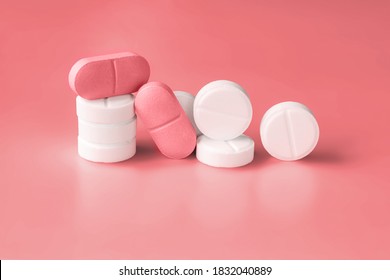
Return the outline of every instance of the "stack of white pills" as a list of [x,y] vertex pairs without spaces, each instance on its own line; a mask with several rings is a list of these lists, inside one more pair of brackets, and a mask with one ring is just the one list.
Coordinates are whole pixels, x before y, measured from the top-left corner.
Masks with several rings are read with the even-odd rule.
[[78,151],[80,156],[88,160],[96,162],[116,162],[125,160],[130,158],[136,153],[136,117],[134,111],[134,98],[132,94],[127,94],[114,97],[100,99],[90,100],[77,96],[76,101],[79,133],[78,138]]
[[216,167],[238,167],[248,164],[253,161],[254,153],[254,141],[249,137],[243,134],[250,124],[252,117],[252,106],[249,97],[244,89],[239,85],[233,82],[224,80],[220,80],[209,83],[202,88],[195,97],[193,110],[195,123],[198,128],[203,135],[199,136],[197,140],[196,156],[199,161],[205,164]]

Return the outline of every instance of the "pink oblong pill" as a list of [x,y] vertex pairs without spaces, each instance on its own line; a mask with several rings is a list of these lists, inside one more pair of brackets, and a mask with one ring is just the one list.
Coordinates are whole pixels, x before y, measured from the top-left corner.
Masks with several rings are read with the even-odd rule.
[[117,95],[128,94],[136,91],[144,84],[148,81],[150,74],[150,68],[146,59],[139,55],[129,52],[118,53],[81,59],[76,62],[71,69],[69,75],[69,84],[72,90],[83,98],[91,100],[115,96]]
[[196,145],[196,133],[191,123],[171,89],[166,85],[159,82],[149,82],[140,88],[135,98],[135,108],[137,116],[144,124],[161,153],[170,158],[177,159],[185,158],[192,153]]

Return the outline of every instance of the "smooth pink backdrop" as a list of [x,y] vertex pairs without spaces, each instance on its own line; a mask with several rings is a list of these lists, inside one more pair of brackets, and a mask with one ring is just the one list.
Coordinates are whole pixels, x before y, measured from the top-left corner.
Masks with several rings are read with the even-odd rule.
[[[96,1],[1,0],[0,5],[0,81],[1,87],[0,134],[0,259],[112,259],[329,259],[390,259],[390,253],[390,22],[390,1],[236,1]],[[175,90],[185,90],[195,94],[205,83],[218,79],[232,79],[247,89],[253,103],[254,117],[247,134],[255,139],[256,147],[255,161],[247,167],[228,170],[212,168],[198,162],[194,156],[184,160],[170,160],[159,154],[139,121],[137,156],[125,162],[116,164],[97,164],[80,159],[77,154],[77,124],[74,95],[67,85],[67,74],[74,62],[82,57],[128,50],[140,53],[149,60],[152,71],[151,79],[165,82]],[[317,117],[321,131],[319,144],[310,156],[298,162],[284,162],[271,158],[261,146],[258,127],[262,116],[271,105],[288,100],[299,101],[310,107]]]

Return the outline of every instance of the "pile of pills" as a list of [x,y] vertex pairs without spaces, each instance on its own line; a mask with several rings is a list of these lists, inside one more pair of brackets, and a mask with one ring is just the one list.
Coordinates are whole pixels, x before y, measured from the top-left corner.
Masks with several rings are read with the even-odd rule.
[[194,102],[194,116],[195,122],[203,135],[198,138],[196,152],[197,159],[201,162],[211,166],[220,167],[236,167],[245,165],[253,161],[254,153],[254,140],[242,134],[248,127],[252,119],[252,106],[249,97],[243,88],[237,84],[230,81],[221,80],[212,82],[204,86],[198,93]]
[[[214,81],[204,86],[195,97],[188,92],[174,91],[162,82],[149,82],[150,68],[146,59],[139,55],[127,52],[81,59],[75,63],[69,74],[69,83],[72,90],[77,94],[76,103],[79,130],[78,141],[78,152],[82,158],[95,162],[117,162],[127,160],[136,154],[136,128],[137,118],[142,122],[161,153],[171,159],[182,159],[190,155],[196,148],[196,156],[199,161],[210,166],[228,168],[248,165],[254,159],[254,140],[243,134],[250,125],[252,118],[252,107],[248,93],[239,85],[231,81],[223,80]],[[305,105],[295,102],[283,102],[272,107],[265,113],[260,126],[261,139],[265,149],[271,155],[281,160],[295,160],[303,158],[315,148],[319,137],[319,127],[311,111]]]

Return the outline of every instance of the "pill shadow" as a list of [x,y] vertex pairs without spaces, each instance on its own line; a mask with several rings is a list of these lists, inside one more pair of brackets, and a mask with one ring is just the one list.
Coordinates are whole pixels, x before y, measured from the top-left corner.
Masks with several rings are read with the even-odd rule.
[[310,154],[306,157],[301,160],[308,163],[328,164],[332,165],[350,163],[358,161],[360,158],[359,154],[359,150],[354,139],[351,139],[351,137],[347,137],[343,137],[330,139],[325,140],[325,143],[321,144]]
[[324,164],[333,165],[355,163],[361,160],[361,156],[360,149],[357,142],[355,138],[349,135],[340,136],[335,137],[329,136],[320,143],[309,155],[304,158],[300,160],[300,162],[314,164]]
[[351,160],[351,158],[346,155],[336,151],[331,151],[322,150],[324,151],[313,152],[306,157],[302,159],[302,161],[310,163],[316,163],[335,164],[344,163]]
[[261,151],[255,151],[254,155],[254,159],[253,160],[250,164],[246,165],[250,168],[257,168],[265,165],[267,161],[270,158],[265,152]]
[[[350,154],[340,149],[337,150],[332,147],[327,147],[320,150],[315,150],[307,156],[301,159],[296,161],[303,164],[307,163],[308,164],[327,164],[331,165],[342,164],[349,162],[352,162],[356,160],[356,156]],[[270,163],[275,161],[279,161],[267,153],[266,151],[261,150],[256,152],[255,150],[254,159],[250,166],[255,167],[261,167],[265,166]]]
[[150,143],[137,143],[136,153],[133,159],[134,161],[138,162],[142,162],[151,160],[152,158],[156,156],[156,148]]
[[[299,164],[293,161],[279,161],[275,160],[272,164],[268,164],[262,168],[262,171],[257,173],[254,182],[254,187],[252,190],[252,197],[258,198],[254,208],[269,226],[278,230],[287,228],[295,224],[299,224],[302,220],[311,215],[313,205],[315,201],[321,186],[321,182],[323,178],[321,174],[321,168],[312,168],[312,165]],[[262,229],[260,225],[256,225],[261,232]]]
[[[150,162],[152,161],[154,162],[169,159],[167,160],[172,160],[162,155],[161,153],[153,143],[149,142],[145,142],[141,143],[137,143],[137,150],[135,155],[131,160],[138,163]],[[195,157],[195,151],[194,151],[187,157],[184,159],[194,159]],[[182,159],[178,160],[181,161]]]

